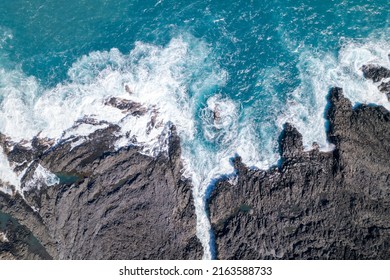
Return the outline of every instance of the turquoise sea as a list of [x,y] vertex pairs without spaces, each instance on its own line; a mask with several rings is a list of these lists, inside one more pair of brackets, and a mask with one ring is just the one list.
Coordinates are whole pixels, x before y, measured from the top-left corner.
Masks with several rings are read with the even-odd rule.
[[[75,126],[76,122],[86,117],[120,125],[124,136],[128,131],[133,138],[123,136],[116,144],[118,148],[128,145],[142,145],[146,154],[155,155],[163,151],[170,125],[175,125],[182,142],[183,151],[184,175],[193,180],[198,220],[198,234],[206,250],[205,258],[212,258],[212,239],[209,234],[209,224],[204,211],[204,201],[214,179],[223,176],[230,176],[234,184],[234,172],[229,159],[238,154],[246,164],[254,168],[268,168],[278,162],[278,137],[285,122],[291,122],[302,133],[305,147],[309,150],[316,141],[323,151],[333,149],[326,140],[324,113],[327,92],[334,86],[342,87],[346,96],[354,103],[375,103],[390,109],[389,101],[377,89],[373,83],[364,79],[361,70],[362,64],[373,63],[390,68],[390,4],[388,0],[257,0],[218,1],[204,0],[141,0],[1,0],[0,5],[0,131],[15,142],[28,141],[37,135],[61,141],[77,136],[85,137],[100,125],[86,124]],[[141,119],[124,115],[104,105],[104,101],[112,96],[133,100],[148,108],[148,115]],[[0,156],[0,175],[12,181],[17,180],[10,175],[9,164]],[[148,130],[150,117],[157,114],[160,125]]]

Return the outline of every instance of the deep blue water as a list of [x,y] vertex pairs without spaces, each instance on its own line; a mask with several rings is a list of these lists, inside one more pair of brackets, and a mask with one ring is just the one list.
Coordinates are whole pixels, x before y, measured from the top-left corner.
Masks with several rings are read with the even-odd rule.
[[[175,99],[167,105],[159,99],[157,106],[166,107],[166,118],[173,116],[172,122],[178,125],[189,172],[199,187],[199,199],[202,200],[205,189],[213,177],[232,172],[227,159],[239,153],[248,165],[266,168],[278,161],[277,138],[285,121],[290,121],[303,133],[306,149],[316,140],[324,150],[328,148],[325,135],[323,114],[326,103],[325,98],[330,86],[342,86],[347,96],[354,102],[370,102],[389,106],[388,101],[380,97],[374,86],[363,79],[359,67],[365,63],[376,63],[389,67],[390,39],[390,8],[388,0],[319,1],[299,0],[236,1],[110,0],[60,0],[54,1],[32,0],[2,0],[0,4],[0,70],[1,132],[20,140],[46,129],[67,128],[60,117],[40,116],[42,110],[36,109],[41,95],[51,96],[53,102],[70,109],[61,113],[65,119],[67,112],[76,112],[78,104],[85,106],[83,97],[70,101],[76,95],[82,95],[86,84],[94,83],[109,70],[120,72],[126,81],[126,73],[131,72],[138,78],[130,79],[140,89],[145,81],[150,92],[171,92]],[[210,116],[213,110],[219,110],[222,122],[215,124]],[[178,107],[184,115],[176,118],[170,106]],[[180,125],[186,121],[195,123],[192,129]],[[22,130],[26,126],[25,134],[13,131]],[[183,52],[179,58],[175,58],[177,52]]]

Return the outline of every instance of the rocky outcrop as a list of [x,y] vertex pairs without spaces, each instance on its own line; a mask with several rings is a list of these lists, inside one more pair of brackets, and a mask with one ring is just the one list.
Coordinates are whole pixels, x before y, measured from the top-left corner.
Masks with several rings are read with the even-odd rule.
[[280,139],[281,162],[279,166],[266,171],[250,169],[240,162],[240,157],[234,160],[237,176],[236,184],[232,185],[227,179],[218,182],[208,202],[212,228],[214,232],[218,259],[390,259],[390,113],[382,107],[361,105],[353,109],[350,101],[344,97],[340,88],[333,88],[330,93],[327,115],[329,121],[328,140],[336,146],[332,152],[321,152],[317,149],[305,152],[302,145],[302,136],[293,126],[286,124]]
[[147,113],[147,109],[140,104],[132,101],[118,98],[114,97],[111,97],[105,104],[119,109],[123,112],[129,113],[134,116],[141,116]]
[[378,89],[382,92],[387,96],[388,100],[390,100],[390,70],[384,67],[377,65],[370,64],[362,66],[362,70],[363,74],[364,74],[365,78],[369,79],[376,83],[378,83]]
[[[172,126],[169,142],[169,150],[167,154],[162,153],[155,158],[143,155],[138,147],[127,147],[116,151],[113,145],[118,127],[110,126],[91,135],[82,145],[74,146],[78,139],[58,144],[37,154],[36,150],[25,151],[19,147],[17,152],[9,151],[8,155],[14,158],[19,154],[18,159],[35,157],[35,163],[30,165],[22,180],[24,191],[24,199],[18,194],[14,197],[0,192],[0,231],[7,232],[8,242],[0,242],[0,257],[5,258],[30,259],[167,259],[200,259],[203,254],[202,247],[196,236],[196,220],[190,183],[181,176],[180,146],[179,139]],[[57,175],[60,183],[49,187],[42,185],[27,189],[25,185],[33,179],[37,164]],[[31,246],[29,239],[33,239],[36,246]],[[2,215],[7,218],[7,223],[1,220]]]

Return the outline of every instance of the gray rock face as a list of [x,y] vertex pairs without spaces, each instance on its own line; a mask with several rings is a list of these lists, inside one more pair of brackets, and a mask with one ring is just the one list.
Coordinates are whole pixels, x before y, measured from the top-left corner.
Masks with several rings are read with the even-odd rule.
[[144,115],[147,111],[148,110],[141,105],[141,104],[128,100],[112,97],[106,102],[106,105],[109,105],[119,109],[123,112],[127,112],[131,114],[131,115],[138,116]]
[[390,70],[384,67],[376,65],[370,64],[368,65],[364,65],[362,68],[363,73],[365,77],[365,78],[373,80],[374,82],[378,82],[385,78],[389,78],[390,76]]
[[236,185],[232,185],[227,181],[220,181],[216,186],[209,200],[210,217],[216,241],[217,258],[222,259],[390,259],[390,113],[382,107],[363,106],[353,109],[349,100],[343,97],[341,88],[334,88],[330,94],[327,115],[329,122],[328,136],[331,143],[335,144],[335,149],[331,152],[321,152],[316,149],[305,153],[302,146],[302,136],[295,128],[287,124],[281,136],[280,143],[281,159],[280,166],[272,168],[268,171],[252,170],[243,165],[238,157],[234,162],[238,176]]
[[42,245],[35,237],[27,227],[20,224],[10,215],[4,213],[0,211],[0,260],[3,259],[53,259]]
[[[181,178],[180,145],[173,127],[169,145],[169,151],[167,155],[162,154],[155,158],[149,157],[140,153],[137,147],[129,147],[115,151],[113,145],[117,128],[113,126],[90,135],[90,140],[72,149],[70,142],[62,143],[40,154],[35,161],[60,177],[60,183],[50,187],[34,188],[24,192],[25,200],[17,194],[14,198],[0,192],[0,214],[8,215],[21,226],[17,230],[24,230],[36,239],[39,249],[32,247],[21,238],[19,250],[0,244],[0,256],[7,258],[101,259],[200,259],[203,254],[202,247],[196,236],[196,221],[190,183]],[[22,186],[32,178],[35,168],[33,164],[23,178]],[[16,227],[8,227],[7,231],[10,236],[17,233]],[[39,210],[34,212],[29,205]]]
[[364,65],[362,68],[363,73],[365,77],[366,78],[371,80],[376,83],[379,83],[378,88],[381,92],[385,93],[389,101],[390,99],[390,80],[388,80],[390,77],[390,70],[384,67],[376,65],[370,64],[368,65]]

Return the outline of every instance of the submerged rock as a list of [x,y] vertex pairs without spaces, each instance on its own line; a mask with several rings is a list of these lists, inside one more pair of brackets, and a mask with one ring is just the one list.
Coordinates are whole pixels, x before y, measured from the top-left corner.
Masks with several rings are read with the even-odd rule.
[[218,259],[390,259],[390,251],[390,113],[382,107],[377,107],[362,105],[355,109],[343,95],[341,89],[334,87],[329,96],[330,105],[327,115],[330,124],[328,132],[329,141],[336,145],[332,152],[321,152],[316,149],[305,152],[302,145],[302,136],[295,128],[287,123],[280,139],[280,149],[282,160],[280,166],[266,172],[247,168],[242,163],[234,165],[237,170],[237,179],[234,186],[227,180],[221,180],[216,186],[208,202],[212,228],[214,232]]

